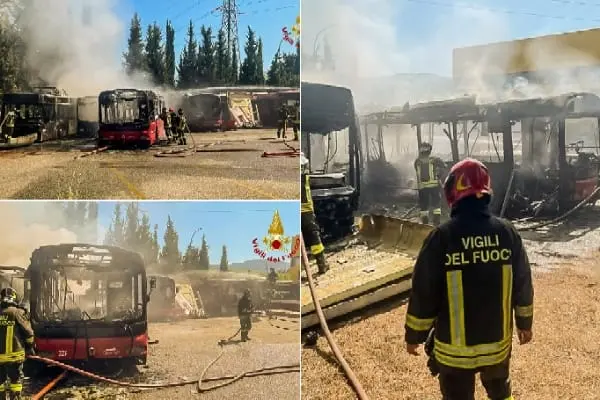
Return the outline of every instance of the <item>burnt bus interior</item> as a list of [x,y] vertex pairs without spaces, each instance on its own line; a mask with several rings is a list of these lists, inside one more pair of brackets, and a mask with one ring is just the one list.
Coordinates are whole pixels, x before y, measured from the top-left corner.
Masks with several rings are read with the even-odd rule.
[[63,339],[86,340],[92,338],[128,337],[132,339],[147,332],[146,310],[149,296],[144,263],[140,255],[116,247],[81,244],[63,244],[41,247],[33,252],[26,276],[30,283],[30,310],[32,323],[37,339]]
[[149,281],[155,281],[155,287],[152,291],[151,300],[148,304],[148,318],[152,321],[159,321],[167,319],[172,316],[173,308],[175,306],[176,286],[175,280],[167,276],[156,275],[147,276]]
[[[423,103],[405,107],[402,111],[372,114],[368,118],[371,123],[377,124],[379,132],[385,126],[403,125],[412,126],[417,138],[415,150],[422,141],[433,143],[433,154],[442,157],[449,167],[466,156],[482,160],[490,169],[494,193],[492,208],[495,213],[514,218],[529,216],[555,215],[566,212],[590,195],[598,185],[600,169],[600,141],[599,132],[600,98],[590,93],[574,93],[555,97],[523,99],[494,103],[478,104],[474,96],[442,101]],[[417,156],[416,150],[412,158]]]
[[310,161],[310,183],[316,216],[320,227],[324,243],[330,243],[346,237],[352,232],[354,224],[354,212],[358,209],[361,186],[362,155],[359,126],[354,107],[352,92],[346,88],[314,83],[301,82],[301,104],[302,124],[301,149]]
[[77,99],[71,98],[64,96],[56,96],[52,94],[38,93],[10,93],[2,95],[2,119],[10,110],[16,110],[16,117],[13,137],[18,137],[32,135],[37,135],[37,141],[58,139],[76,135],[77,133]]
[[193,131],[198,131],[215,130],[222,125],[223,121],[228,118],[228,111],[227,98],[225,94],[207,93],[198,93],[191,95],[185,94],[182,99],[182,108],[186,111],[186,115],[189,127]]
[[87,96],[85,97],[81,97],[77,99],[77,127],[78,135],[82,137],[95,137],[97,134],[99,126],[98,119],[98,96]]
[[99,124],[107,129],[113,130],[142,129],[148,129],[150,122],[158,118],[160,112],[164,102],[161,96],[152,91],[132,89],[115,89],[101,92],[98,98],[99,110],[98,120]]

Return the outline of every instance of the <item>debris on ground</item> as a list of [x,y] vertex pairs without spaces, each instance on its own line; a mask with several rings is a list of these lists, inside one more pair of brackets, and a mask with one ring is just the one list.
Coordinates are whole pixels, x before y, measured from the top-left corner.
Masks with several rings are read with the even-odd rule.
[[[587,400],[597,399],[600,388],[600,371],[597,367],[600,354],[600,270],[594,257],[577,260],[563,260],[564,264],[550,273],[534,272],[536,294],[533,343],[522,347],[515,342],[511,368],[515,399],[544,400],[553,398]],[[426,356],[414,357],[404,351],[403,326],[407,306],[401,305],[394,309],[342,327],[333,332],[335,339],[369,395],[372,399],[423,400],[436,400],[440,398],[437,380],[431,376],[426,366]],[[356,398],[336,362],[325,338],[319,338],[316,348],[305,348],[302,352],[302,400],[350,400]],[[476,400],[487,399],[479,382]]]

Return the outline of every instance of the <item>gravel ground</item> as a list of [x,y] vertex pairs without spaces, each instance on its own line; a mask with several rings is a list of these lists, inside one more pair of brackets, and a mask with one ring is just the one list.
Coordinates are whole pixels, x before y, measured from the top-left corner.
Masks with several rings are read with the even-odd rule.
[[[299,195],[299,159],[295,157],[280,157],[262,158],[263,152],[278,152],[291,150],[281,140],[277,140],[273,130],[241,130],[224,133],[198,133],[193,135],[197,148],[197,152],[186,157],[154,157],[158,152],[173,148],[156,147],[149,150],[111,150],[81,158],[81,141],[37,145],[26,148],[0,152],[0,163],[9,174],[5,173],[0,198],[11,199],[229,199],[297,199]],[[298,142],[289,142],[291,146],[298,147]]]
[[[159,344],[151,345],[148,368],[140,368],[140,375],[136,381],[151,383],[172,382],[197,378],[208,363],[218,356],[220,352],[218,341],[229,337],[240,327],[237,318],[215,318],[203,320],[190,320],[177,323],[160,323],[150,324],[150,335],[152,340],[159,340]],[[300,372],[294,372],[285,374],[245,378],[229,386],[199,395],[194,385],[160,390],[130,390],[99,385],[90,385],[58,388],[45,398],[49,400],[78,399],[148,400],[161,399],[206,399],[267,400],[272,399],[295,400],[300,398]],[[235,342],[225,346],[225,353],[206,373],[206,378],[236,374],[249,370],[273,366],[298,363],[300,358],[299,335],[297,331],[278,329],[271,326],[265,319],[255,323],[250,335],[252,341],[244,343]],[[209,383],[202,386],[210,386],[215,383]]]
[[[596,365],[600,355],[600,277],[596,252],[592,258],[584,255],[595,247],[580,248],[599,234],[595,232],[572,243],[537,243],[527,242],[531,256],[535,261],[534,274],[536,293],[534,332],[534,341],[529,345],[521,347],[515,343],[512,371],[514,394],[517,399],[544,400],[552,398],[586,400],[599,399],[600,371]],[[411,357],[403,350],[403,326],[406,308],[405,304],[397,304],[391,309],[383,310],[378,314],[342,326],[334,330],[334,337],[349,363],[372,399],[425,400],[440,398],[437,381],[428,374],[425,357]],[[325,339],[320,337],[316,348],[305,348],[302,352],[302,398],[308,400],[342,400],[355,398],[334,358]],[[482,387],[478,384],[477,399],[486,399]],[[569,257],[561,257],[560,252],[570,253]],[[546,268],[551,263],[552,269]]]

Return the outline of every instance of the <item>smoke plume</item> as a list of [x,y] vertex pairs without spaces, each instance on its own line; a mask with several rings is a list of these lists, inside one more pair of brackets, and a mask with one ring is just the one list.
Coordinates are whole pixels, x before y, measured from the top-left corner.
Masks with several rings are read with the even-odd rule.
[[[379,111],[412,102],[444,99],[469,93],[484,99],[501,97],[505,99],[560,94],[570,91],[589,91],[595,88],[598,77],[596,73],[566,72],[566,68],[578,65],[598,64],[598,60],[593,60],[574,46],[568,47],[555,41],[540,41],[520,48],[515,45],[505,45],[493,53],[480,52],[470,60],[461,80],[451,82],[453,49],[515,39],[510,24],[510,16],[457,2],[438,18],[433,16],[427,21],[427,26],[399,38],[399,16],[415,11],[406,9],[411,3],[386,0],[345,1],[341,0],[302,0],[303,25],[302,30],[302,80],[346,86],[353,90],[359,112]],[[493,71],[500,72],[509,66],[507,60],[518,50],[525,54],[530,66],[537,70],[555,69],[561,71],[541,75],[543,83],[519,79],[507,87],[503,82],[492,83],[483,79]],[[312,56],[316,54],[322,61],[326,51],[325,41],[330,45],[335,70],[326,71],[316,66]],[[423,4],[422,9],[427,10],[428,6]],[[421,74],[407,76],[402,74]]]
[[37,203],[29,202],[1,202],[0,207],[0,225],[2,241],[0,243],[0,265],[11,265],[27,267],[32,251],[41,246],[65,243],[76,243],[78,238],[76,234],[67,228],[61,215],[49,213],[43,203]]
[[46,0],[20,0],[21,11],[17,23],[27,47],[27,63],[43,81],[63,89],[71,96],[78,97],[91,95],[95,96],[102,90],[120,87],[134,86],[140,88],[152,87],[143,76],[129,77],[124,73],[121,63],[122,59],[121,48],[126,36],[124,30],[127,22],[121,21],[114,10],[117,0],[63,0],[50,3]]

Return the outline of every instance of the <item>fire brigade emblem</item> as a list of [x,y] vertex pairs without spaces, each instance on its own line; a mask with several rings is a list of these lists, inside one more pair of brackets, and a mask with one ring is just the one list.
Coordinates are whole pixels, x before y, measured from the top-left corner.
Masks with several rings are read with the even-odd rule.
[[281,262],[292,257],[296,253],[299,246],[296,242],[299,242],[299,238],[286,236],[281,218],[278,211],[275,211],[266,235],[260,241],[257,237],[252,241],[254,253],[258,255],[262,258],[274,262]]

